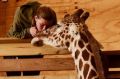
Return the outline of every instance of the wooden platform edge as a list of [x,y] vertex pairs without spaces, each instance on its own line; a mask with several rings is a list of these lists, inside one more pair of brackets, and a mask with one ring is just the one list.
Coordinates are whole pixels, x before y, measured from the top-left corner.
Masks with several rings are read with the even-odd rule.
[[74,70],[75,66],[74,68],[74,63],[72,58],[32,58],[28,59],[0,59],[0,70],[1,72],[12,71],[41,71],[45,70],[48,71],[52,70],[52,71],[67,70]]
[[12,77],[14,76],[8,77],[0,77],[0,79],[75,79],[75,75],[53,75],[55,76],[51,75],[42,75],[38,76],[16,76]]

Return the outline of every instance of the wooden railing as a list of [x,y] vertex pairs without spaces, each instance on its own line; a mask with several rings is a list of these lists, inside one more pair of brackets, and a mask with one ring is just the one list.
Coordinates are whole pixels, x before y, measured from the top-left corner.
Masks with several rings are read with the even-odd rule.
[[[33,79],[44,79],[44,77],[48,77],[48,79],[56,79],[57,77],[56,72],[59,71],[59,75],[62,79],[75,79],[75,69],[73,60],[70,54],[71,53],[67,51],[69,50],[62,50],[58,48],[59,49],[49,46],[45,45],[41,47],[32,46],[30,43],[30,39],[24,39],[8,38],[0,38],[0,58],[1,56],[0,63],[0,75],[1,75],[0,79],[18,79],[18,77],[4,77],[7,76],[6,72],[21,72],[21,76],[19,76],[20,79],[28,79],[26,78]],[[109,79],[112,78],[120,78],[120,62],[119,64],[120,58],[120,50],[113,50],[115,51],[108,50],[110,51],[105,50],[103,51],[102,51],[100,55],[102,59],[101,62],[98,63],[103,64],[104,69],[103,70],[105,73],[105,77]],[[40,71],[41,73],[41,74],[37,76],[33,76],[23,77],[25,71],[33,72],[34,71]],[[48,72],[50,72],[49,75],[45,76],[46,72],[48,75]],[[62,76],[60,73],[63,73]],[[52,75],[51,77],[51,73],[53,73]]]
[[[56,47],[56,49],[50,46],[45,45],[41,47],[32,46],[30,43],[30,40],[32,39],[24,39],[8,38],[0,38],[0,58],[1,56],[0,63],[0,75],[1,75],[0,79],[28,79],[44,79],[46,76],[49,79],[59,79],[56,77],[59,77],[63,79],[75,79],[74,63],[72,58],[71,57],[70,52],[67,51],[69,50],[65,50],[57,49]],[[32,74],[26,77],[27,76],[23,73],[27,71],[29,74],[29,72],[33,72],[40,71],[40,75],[38,74],[37,76]],[[15,77],[14,74],[18,73],[18,72],[20,73],[19,76]],[[8,76],[10,72],[13,73],[15,73],[11,75],[13,76]],[[6,76],[8,77],[5,77]]]

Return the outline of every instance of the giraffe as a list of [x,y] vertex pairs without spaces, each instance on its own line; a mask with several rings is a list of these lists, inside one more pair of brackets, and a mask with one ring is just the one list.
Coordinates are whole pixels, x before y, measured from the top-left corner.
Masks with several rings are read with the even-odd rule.
[[[84,23],[87,18],[89,15],[88,11],[87,13],[86,11],[83,15],[82,14],[84,11],[82,9],[78,9],[77,11],[70,15],[70,14],[65,15],[61,22],[59,23],[58,28],[53,31],[54,32],[49,32],[49,35],[45,35],[33,38],[31,42],[31,44],[34,44],[40,41],[41,41],[45,44],[47,44],[55,47],[66,48],[70,51],[72,56],[74,60],[75,65],[77,73],[77,79],[98,79],[99,77],[95,64],[94,53],[92,52],[89,40],[89,36],[87,36],[86,29],[88,29],[85,24],[86,23]],[[95,42],[98,44],[100,43]],[[83,16],[81,17],[80,17],[81,15]]]

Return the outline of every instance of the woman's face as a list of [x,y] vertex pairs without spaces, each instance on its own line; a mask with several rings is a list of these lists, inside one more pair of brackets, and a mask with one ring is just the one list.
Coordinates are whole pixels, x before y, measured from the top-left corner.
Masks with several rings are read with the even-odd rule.
[[38,31],[42,31],[47,27],[48,23],[44,18],[40,17],[39,18],[36,16],[35,15],[36,27]]

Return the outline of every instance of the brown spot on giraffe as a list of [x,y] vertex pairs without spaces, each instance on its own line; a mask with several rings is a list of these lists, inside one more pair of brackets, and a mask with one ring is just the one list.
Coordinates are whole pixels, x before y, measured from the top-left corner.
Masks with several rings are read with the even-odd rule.
[[68,39],[72,38],[70,37],[72,36],[68,35]]
[[64,32],[60,32],[59,35],[62,36],[60,35]]
[[91,62],[94,67],[95,68],[96,68],[94,56],[91,57]]
[[97,75],[95,71],[93,70],[91,70],[89,74],[88,79],[92,79],[93,77]]
[[70,43],[68,41],[64,44],[68,47],[69,47]]
[[63,33],[61,37],[64,38],[65,35]]
[[68,40],[66,39],[70,39],[71,36],[70,35],[66,35],[65,39]]
[[81,52],[77,49],[75,52],[75,59],[77,59],[80,53]]
[[80,39],[78,42],[79,47],[82,48],[84,47],[84,45],[82,41]]
[[65,37],[66,41],[68,38],[69,40],[71,36],[70,35],[66,35]]
[[79,70],[81,70],[83,66],[83,62],[80,58],[79,63]]
[[65,37],[65,40],[67,40],[68,36],[67,34]]
[[85,64],[84,67],[84,72],[83,70],[84,78],[86,79],[87,73],[88,75],[89,67],[91,67],[87,64]]
[[58,37],[55,37],[56,40]]
[[[68,22],[66,25],[69,26]],[[67,28],[67,30],[68,30],[68,29]]]
[[57,35],[55,34],[51,36],[55,37]]
[[89,58],[89,54],[87,50],[85,50],[87,49],[83,50],[82,55],[83,58],[86,62]]
[[92,50],[90,45],[86,45],[88,46],[86,47],[92,54]]
[[82,40],[86,43],[88,43],[88,39],[85,34],[80,32],[80,36]]

